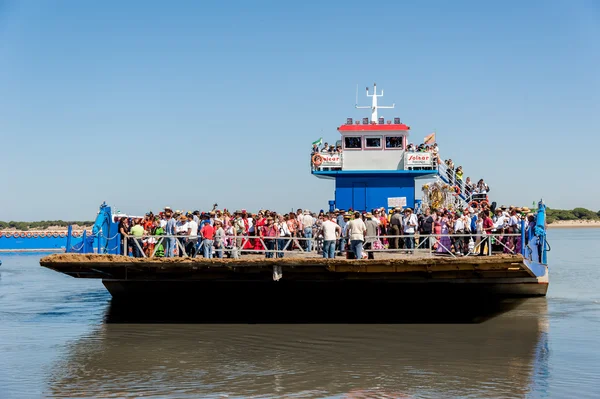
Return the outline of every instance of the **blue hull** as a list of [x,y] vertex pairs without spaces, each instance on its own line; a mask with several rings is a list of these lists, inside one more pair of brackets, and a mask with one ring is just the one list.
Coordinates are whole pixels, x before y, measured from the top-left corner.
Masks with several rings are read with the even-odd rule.
[[[66,249],[67,241],[66,237],[60,237],[26,238],[14,238],[12,237],[8,238],[4,236],[0,238],[0,251],[6,252],[15,251],[29,251],[44,250],[63,251]],[[72,238],[72,246],[81,243],[81,238]]]

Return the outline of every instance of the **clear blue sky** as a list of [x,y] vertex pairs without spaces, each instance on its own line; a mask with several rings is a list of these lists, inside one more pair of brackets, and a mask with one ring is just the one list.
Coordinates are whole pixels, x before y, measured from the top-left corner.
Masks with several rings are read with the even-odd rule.
[[494,199],[505,204],[529,205],[542,196],[552,208],[582,206],[600,209],[600,183],[596,174],[600,139],[600,3],[596,1],[421,2],[309,1],[296,2],[120,1],[0,1],[0,100],[1,178],[0,220],[93,219],[98,205],[104,200],[125,212],[140,213],[167,205],[182,209],[203,209],[218,201],[220,207],[257,209],[324,208],[333,196],[334,183],[310,176],[307,154],[312,141],[322,136],[331,142],[339,138],[336,129],[348,117],[368,116],[364,111],[354,109],[356,84],[362,89],[375,82],[385,90],[384,104],[396,102],[396,110],[381,113],[388,118],[398,115],[410,127],[414,143],[435,129],[443,158],[453,158],[473,180],[483,176],[491,186]]

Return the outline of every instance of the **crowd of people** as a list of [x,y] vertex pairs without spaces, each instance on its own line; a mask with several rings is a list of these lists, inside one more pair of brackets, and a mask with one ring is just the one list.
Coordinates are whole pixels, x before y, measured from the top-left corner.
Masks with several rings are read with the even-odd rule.
[[522,245],[520,232],[524,221],[527,230],[535,225],[535,215],[526,207],[495,207],[483,202],[460,210],[426,208],[415,213],[411,208],[397,207],[388,211],[384,207],[365,212],[340,209],[328,212],[313,213],[305,209],[285,214],[264,210],[253,213],[242,210],[231,212],[217,209],[207,212],[184,212],[167,207],[159,213],[148,212],[143,218],[122,217],[119,221],[119,232],[122,238],[120,253],[136,257],[149,256],[165,257],[184,256],[212,258],[237,257],[242,252],[263,253],[266,258],[281,257],[290,251],[319,252],[325,258],[334,258],[341,255],[354,259],[373,258],[378,251],[397,250],[410,254],[419,249],[441,254],[451,254],[458,256],[476,253],[484,256],[492,252],[520,253]]

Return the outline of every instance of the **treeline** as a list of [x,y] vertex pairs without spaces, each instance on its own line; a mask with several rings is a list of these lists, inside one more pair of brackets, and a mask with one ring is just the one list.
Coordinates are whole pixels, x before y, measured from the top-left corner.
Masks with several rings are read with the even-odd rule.
[[553,209],[547,208],[547,222],[552,223],[556,221],[569,220],[600,220],[600,211],[596,212],[583,208],[578,207],[571,210],[567,210]]
[[94,221],[74,221],[52,220],[47,221],[25,222],[8,221],[8,222],[0,221],[0,230],[4,229],[13,228],[21,231],[36,230],[42,230],[46,229],[51,226],[66,227],[69,225],[90,226],[94,224]]

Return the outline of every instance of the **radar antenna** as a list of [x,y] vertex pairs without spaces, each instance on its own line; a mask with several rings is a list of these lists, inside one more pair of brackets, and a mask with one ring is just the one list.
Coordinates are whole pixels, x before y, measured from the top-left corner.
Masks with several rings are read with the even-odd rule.
[[378,109],[391,109],[395,108],[395,103],[391,106],[384,106],[378,105],[377,97],[383,97],[384,93],[382,89],[381,94],[377,94],[376,83],[374,83],[373,94],[369,94],[369,89],[370,88],[366,87],[366,93],[367,97],[372,97],[372,106],[362,106],[354,105],[358,109],[371,109],[372,112],[371,121],[377,122],[378,118]]

